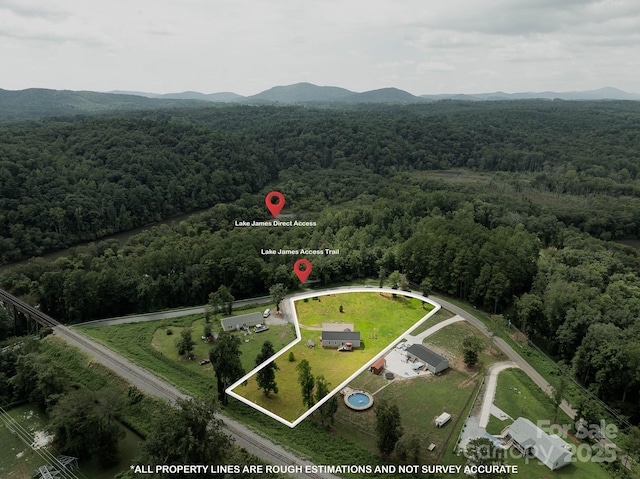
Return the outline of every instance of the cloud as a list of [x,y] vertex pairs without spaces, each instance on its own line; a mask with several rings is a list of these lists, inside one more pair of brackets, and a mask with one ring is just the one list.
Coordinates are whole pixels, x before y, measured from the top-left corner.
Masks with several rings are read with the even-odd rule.
[[452,65],[443,61],[432,61],[428,62],[423,62],[417,65],[415,69],[419,72],[448,71],[454,71],[457,69]]
[[275,85],[308,81],[319,84],[344,86],[358,92],[392,85],[415,93],[491,91],[495,90],[580,89],[582,80],[588,77],[588,87],[610,85],[636,91],[640,42],[640,0],[449,0],[440,3],[421,0],[323,0],[271,0],[152,0],[98,2],[83,0],[0,0],[0,51],[4,63],[2,88],[34,86],[33,81],[51,88],[149,90],[161,92],[196,90],[207,92],[230,90],[250,95]]
[[57,10],[52,10],[49,3],[40,2],[28,0],[22,0],[18,1],[14,0],[0,0],[0,11],[9,12],[14,15],[26,18],[42,18],[52,20],[60,20],[68,17],[68,12]]

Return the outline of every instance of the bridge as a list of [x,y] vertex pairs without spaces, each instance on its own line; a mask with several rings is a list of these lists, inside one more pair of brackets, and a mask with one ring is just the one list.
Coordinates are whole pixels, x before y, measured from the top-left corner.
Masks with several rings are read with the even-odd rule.
[[[24,323],[21,317],[26,318],[26,324],[23,326],[27,333],[38,333],[39,326],[48,327],[52,328],[61,324],[43,312],[5,291],[0,289],[0,305],[13,314],[14,322],[14,327],[16,334],[20,326],[20,322]],[[35,325],[35,331],[33,327]]]

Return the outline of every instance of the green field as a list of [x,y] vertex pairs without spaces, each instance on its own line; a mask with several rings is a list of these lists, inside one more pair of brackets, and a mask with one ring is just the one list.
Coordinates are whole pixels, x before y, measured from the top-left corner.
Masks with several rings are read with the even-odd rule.
[[478,371],[487,367],[496,362],[502,361],[507,359],[505,355],[495,347],[491,347],[489,339],[481,333],[474,327],[465,321],[451,324],[445,327],[424,339],[423,343],[449,359],[452,366],[461,369],[467,369],[462,360],[462,342],[467,336],[472,335],[480,338],[485,345],[485,347],[479,355],[479,363],[471,370]]
[[[405,435],[409,436],[413,435],[421,444],[422,462],[431,464],[436,463],[443,452],[455,442],[461,426],[466,416],[466,408],[476,389],[477,382],[469,379],[465,374],[450,369],[438,376],[426,376],[392,382],[374,395],[374,401],[384,400],[398,405],[402,420]],[[337,433],[374,453],[376,452],[375,418],[375,407],[365,411],[354,411],[346,407],[340,395],[340,407],[335,419],[339,425]],[[373,393],[387,381],[366,371],[353,380],[349,386],[362,387]],[[449,412],[452,416],[451,421],[440,429],[435,426],[433,420],[443,412]],[[428,451],[427,447],[433,442],[436,446],[433,451]]]
[[[432,304],[424,304],[419,300],[398,295],[395,299],[391,295],[374,292],[368,293],[345,293],[320,296],[314,299],[296,301],[295,305],[300,325],[302,340],[290,349],[294,354],[296,361],[292,362],[287,361],[286,354],[277,361],[276,381],[280,392],[266,397],[258,388],[254,375],[249,379],[246,386],[241,385],[234,388],[235,393],[289,421],[293,421],[308,410],[302,403],[296,368],[299,361],[307,359],[315,376],[323,375],[334,388],[344,381],[433,309]],[[339,352],[335,349],[323,349],[320,344],[321,327],[322,323],[353,323],[356,331],[360,331],[363,347],[347,353]],[[311,338],[316,344],[316,348],[308,348],[307,343]],[[343,312],[339,313],[342,305]]]
[[[203,315],[198,314],[170,319],[123,324],[111,326],[82,326],[77,328],[83,333],[119,353],[135,363],[152,371],[159,377],[171,383],[188,394],[203,396],[217,393],[214,373],[210,365],[200,366],[198,361],[207,359],[211,345],[201,340],[204,323]],[[241,360],[246,371],[250,371],[254,366],[256,356],[264,340],[268,339],[281,347],[296,338],[291,326],[274,326],[265,332],[245,337],[240,333],[236,333],[244,339],[250,338],[249,342],[242,342],[241,349],[242,353]],[[196,359],[188,360],[178,355],[175,342],[183,328],[191,327],[196,345],[194,351]],[[263,310],[263,306],[238,312],[238,314]],[[215,330],[219,321],[212,321]],[[166,330],[171,330],[172,334],[168,335]]]
[[[202,335],[205,321],[202,317],[192,322],[190,326],[158,327],[153,335],[152,342],[153,347],[169,359],[182,362],[194,372],[203,373],[209,378],[213,377],[213,370],[211,365],[199,366],[200,359],[208,359],[212,345],[200,339]],[[276,352],[296,339],[294,325],[271,325],[268,330],[258,334],[251,334],[245,335],[241,332],[233,333],[242,340],[241,345],[241,360],[246,373],[255,367],[255,359],[265,341],[271,341]],[[179,355],[175,343],[181,332],[185,327],[191,327],[196,345],[194,351],[195,359],[190,361]],[[167,335],[167,329],[172,329],[173,335]]]

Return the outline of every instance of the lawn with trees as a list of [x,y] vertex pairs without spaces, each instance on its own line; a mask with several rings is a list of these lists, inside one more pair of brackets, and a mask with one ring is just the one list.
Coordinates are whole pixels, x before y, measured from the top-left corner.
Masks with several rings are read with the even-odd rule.
[[[427,314],[434,308],[431,304],[423,305],[420,300],[403,296],[399,293],[395,299],[388,293],[360,293],[319,294],[316,298],[295,301],[302,339],[292,347],[296,361],[279,361],[274,380],[277,384],[279,393],[267,396],[262,393],[258,378],[260,372],[248,378],[247,384],[237,386],[233,389],[235,393],[291,422],[309,410],[308,401],[304,401],[298,380],[299,374],[298,365],[303,361],[307,361],[313,378],[322,375],[331,387],[331,391],[337,387]],[[354,324],[355,330],[360,332],[362,347],[349,352],[340,352],[335,348],[323,348],[320,340],[322,323],[342,323],[342,322]],[[311,349],[308,345],[310,339],[317,345]],[[338,312],[343,305],[343,313]]]

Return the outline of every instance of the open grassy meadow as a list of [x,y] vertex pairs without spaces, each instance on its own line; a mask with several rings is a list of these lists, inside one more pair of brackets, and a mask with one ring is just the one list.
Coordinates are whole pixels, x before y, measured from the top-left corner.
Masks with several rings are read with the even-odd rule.
[[[433,306],[416,299],[397,295],[396,299],[389,294],[381,294],[377,292],[345,293],[320,296],[316,299],[300,300],[295,302],[302,339],[290,349],[294,354],[296,361],[288,362],[286,353],[276,361],[279,369],[276,373],[276,381],[280,392],[267,397],[258,389],[254,375],[249,379],[246,386],[241,385],[233,389],[235,393],[289,421],[293,421],[306,412],[307,408],[303,406],[297,376],[296,366],[302,359],[308,359],[314,376],[323,375],[333,388],[337,387],[432,310]],[[362,347],[351,352],[339,352],[335,349],[322,349],[320,340],[322,323],[353,323],[356,331],[361,332]],[[316,348],[310,348],[306,345],[311,338],[316,344]]]
[[[439,376],[428,376],[397,380],[389,382],[380,377],[365,371],[348,384],[354,387],[363,387],[374,395],[374,408],[364,411],[354,411],[346,407],[341,397],[339,410],[336,415],[337,433],[353,441],[372,452],[376,452],[375,413],[375,401],[385,400],[398,405],[402,420],[405,435],[414,437],[421,445],[423,463],[436,463],[443,452],[455,442],[466,415],[467,407],[476,391],[477,381],[468,379],[465,374],[450,369]],[[441,428],[435,427],[434,418],[446,411],[452,415],[451,421]],[[433,442],[436,446],[433,451],[428,451],[427,447]]]

